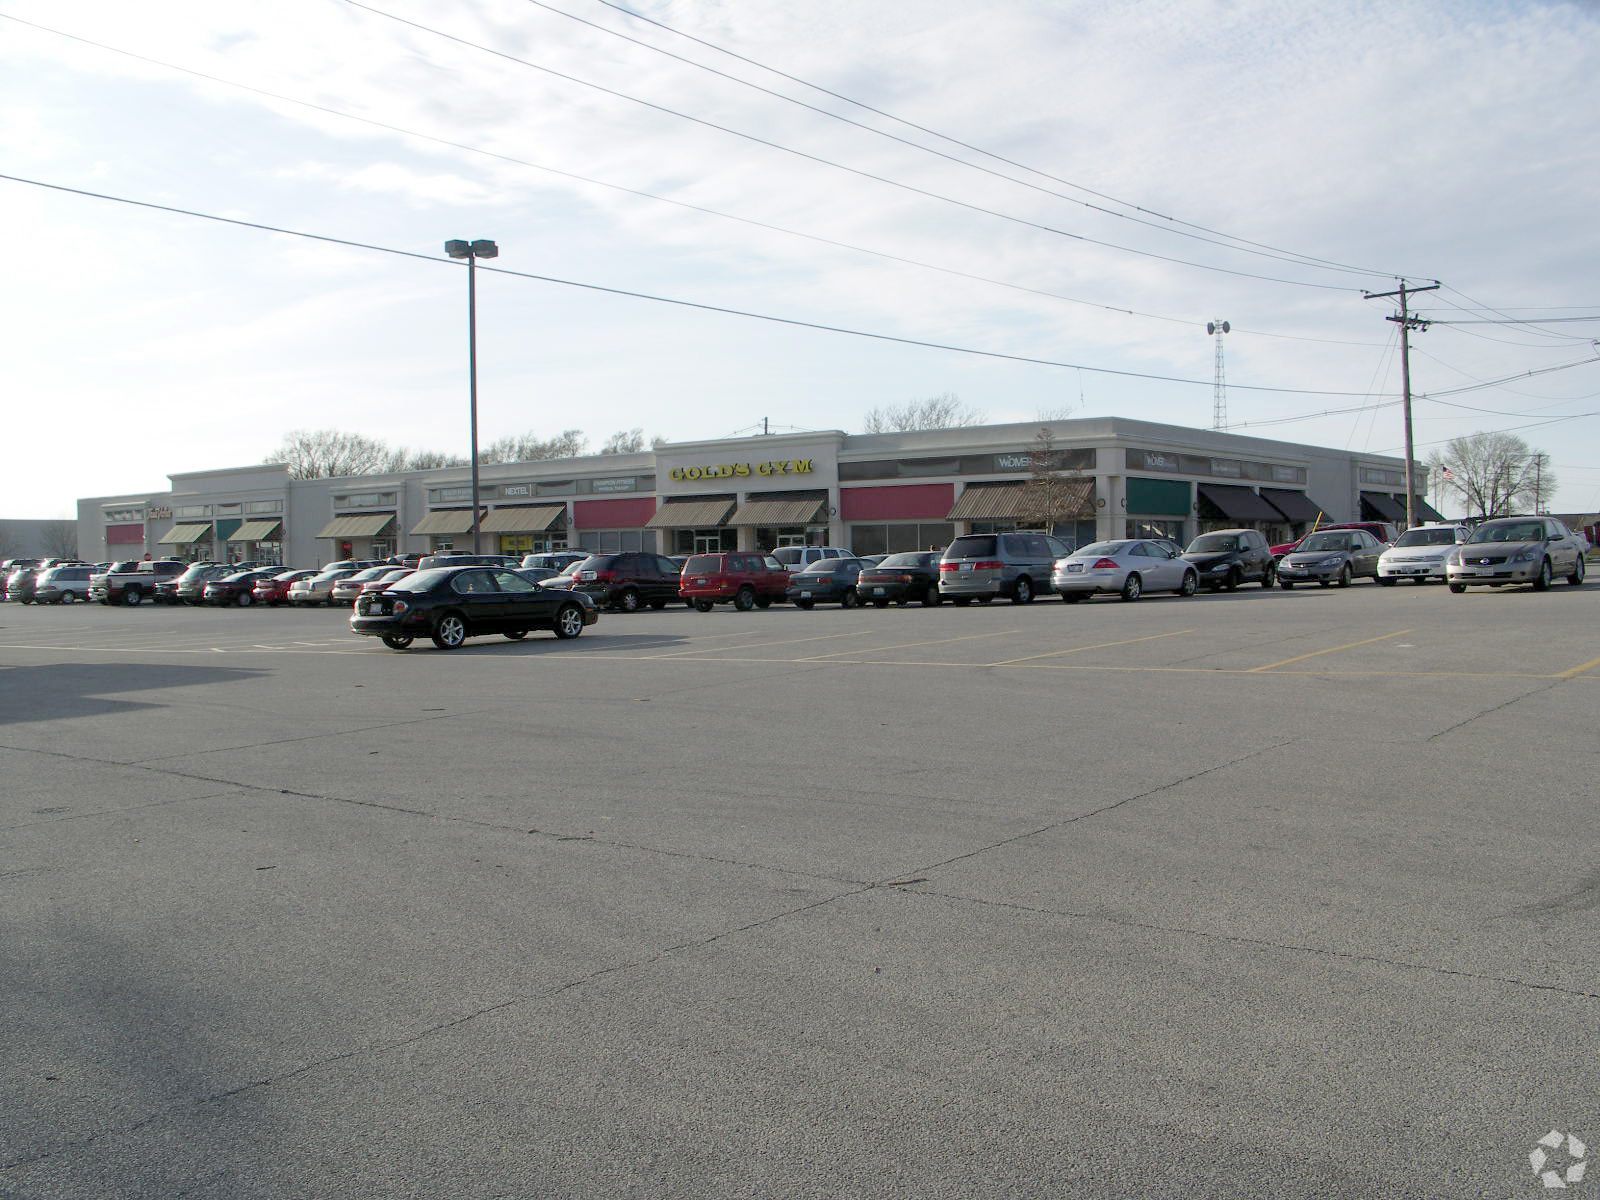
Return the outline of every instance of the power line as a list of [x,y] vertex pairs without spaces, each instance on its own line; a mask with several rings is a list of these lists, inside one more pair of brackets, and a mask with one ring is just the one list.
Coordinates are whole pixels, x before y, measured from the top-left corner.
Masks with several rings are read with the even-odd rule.
[[[1193,318],[1155,314],[1052,292],[784,227],[588,176],[411,129],[164,61],[0,12],[0,17],[33,29],[111,53],[238,90],[423,141],[554,175],[570,180],[826,246],[989,285],[1127,316],[1187,326],[1194,324]],[[1371,346],[1376,344],[1245,329],[1237,330],[1249,336],[1276,338],[1338,345]]]
[[[1119,377],[1197,386],[1211,386],[1210,381],[1101,367],[979,349],[848,328],[789,318],[498,267],[477,266],[475,270],[623,297],[877,341],[1031,365],[1067,368]],[[416,252],[229,217],[0,173],[0,179],[55,191],[244,228],[455,266],[454,260]],[[1355,395],[1319,389],[1287,388],[1259,385],[1235,384],[1234,389],[1267,393],[1336,396]]]
[[[783,102],[795,105],[810,112],[953,163],[1116,219],[1128,221],[1169,234],[1185,237],[1233,251],[1256,255],[1300,266],[1309,266],[1370,277],[1389,273],[1342,266],[1292,252],[1259,247],[1222,234],[1212,236],[1173,226],[1169,219],[1167,224],[1110,209],[997,170],[834,112],[670,51],[574,14],[563,11],[542,0],[525,0],[528,4],[693,68]],[[953,144],[964,145],[931,130],[924,131]],[[998,157],[972,147],[965,147],[998,161]],[[857,103],[835,93],[827,92],[852,104]],[[1033,174],[1044,176],[1040,172],[1015,164]],[[743,59],[753,65],[772,70],[748,59]],[[807,87],[817,87],[806,82]],[[865,109],[870,106],[856,105]],[[650,24],[661,25],[650,20]]]
[[1090,244],[1164,262],[1222,274],[1291,286],[1333,291],[1354,291],[1351,286],[1295,280],[1187,260],[1079,234],[962,200],[858,168],[853,167],[637,97],[398,16],[370,6],[358,0],[342,0],[346,4],[431,35],[660,113],[807,161],[961,209],[1086,244]]
[[[1020,169],[1083,193],[1175,225],[1228,239],[1244,247],[1290,255],[1311,265],[1371,276],[1393,276],[1394,272],[1387,270],[1371,270],[1282,249],[1172,217],[1059,177],[878,108],[673,27],[608,0],[595,1],[635,21],[640,21],[729,57],[856,107],[988,158]],[[1110,213],[1120,217],[1126,214]]]

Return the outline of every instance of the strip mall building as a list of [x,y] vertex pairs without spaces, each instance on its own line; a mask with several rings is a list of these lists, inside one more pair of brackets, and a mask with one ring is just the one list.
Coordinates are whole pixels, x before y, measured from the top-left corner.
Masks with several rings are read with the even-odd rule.
[[[803,544],[837,545],[864,554],[942,547],[959,534],[1037,527],[1022,501],[1039,444],[1037,422],[874,435],[825,431],[663,445],[649,452],[487,465],[480,468],[480,541],[484,552],[524,553],[542,549],[649,550],[671,554]],[[1405,520],[1404,463],[1399,459],[1116,418],[1052,421],[1056,469],[1070,478],[1083,519],[1056,524],[1056,533],[1078,543],[1121,536],[1165,536],[1183,543],[1210,528],[1261,528],[1272,541],[1287,541],[1321,520]],[[90,561],[151,556],[224,561],[258,560],[310,567],[345,558],[383,558],[398,552],[471,548],[471,476],[467,467],[333,479],[294,480],[282,464],[172,474],[167,491],[79,500],[79,555]],[[1418,496],[1417,511],[1426,519],[1440,519]]]

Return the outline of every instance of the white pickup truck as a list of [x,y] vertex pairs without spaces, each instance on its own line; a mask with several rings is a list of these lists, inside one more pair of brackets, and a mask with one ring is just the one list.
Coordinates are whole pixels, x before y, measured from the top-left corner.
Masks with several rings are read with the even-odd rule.
[[188,564],[173,560],[133,561],[114,563],[108,572],[91,576],[89,583],[89,598],[105,604],[121,604],[135,606],[154,596],[156,584],[182,573]]

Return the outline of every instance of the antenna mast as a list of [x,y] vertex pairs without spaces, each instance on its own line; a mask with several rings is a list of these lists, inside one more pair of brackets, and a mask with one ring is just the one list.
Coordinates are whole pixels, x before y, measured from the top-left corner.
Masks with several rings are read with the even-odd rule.
[[1224,431],[1227,425],[1226,410],[1226,394],[1223,342],[1223,335],[1230,332],[1230,323],[1224,320],[1218,319],[1206,325],[1207,334],[1215,336],[1214,394],[1212,430]]

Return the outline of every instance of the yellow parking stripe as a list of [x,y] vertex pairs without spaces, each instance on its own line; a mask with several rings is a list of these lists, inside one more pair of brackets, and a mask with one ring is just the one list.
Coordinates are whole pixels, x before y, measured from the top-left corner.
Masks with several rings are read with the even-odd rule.
[[1183,635],[1195,632],[1194,630],[1184,630],[1136,638],[1077,647],[1069,649],[986,664],[991,667],[1016,664],[1034,661],[1040,659],[1078,653],[1090,650],[1119,646]]
[[1413,629],[1404,629],[1392,633],[1321,650],[1298,656],[1250,669],[1247,673],[1257,673],[1299,662],[1312,658],[1378,642],[1413,632]]
[[1556,678],[1574,678],[1600,666],[1600,658],[1596,658],[1590,661],[1573,668],[1557,673]]

